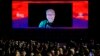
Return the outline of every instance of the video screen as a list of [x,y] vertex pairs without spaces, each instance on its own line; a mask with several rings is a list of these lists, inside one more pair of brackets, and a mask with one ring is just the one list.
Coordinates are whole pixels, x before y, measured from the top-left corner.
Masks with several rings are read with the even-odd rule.
[[41,28],[45,28],[60,29],[88,29],[88,1],[49,1],[51,2],[45,1],[12,1],[12,27],[13,29],[18,28],[16,29],[20,28],[31,29]]

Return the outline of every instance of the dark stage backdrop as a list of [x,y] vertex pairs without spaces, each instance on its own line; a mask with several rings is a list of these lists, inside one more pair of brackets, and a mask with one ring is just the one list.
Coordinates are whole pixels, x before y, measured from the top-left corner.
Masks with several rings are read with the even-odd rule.
[[54,10],[56,15],[55,18],[53,25],[53,27],[72,27],[72,4],[71,3],[63,4],[34,4],[30,3],[28,7],[29,7],[28,12],[29,10],[29,17],[28,21],[29,27],[38,27],[39,23],[44,20],[48,20],[46,18],[46,10],[49,9],[53,9]]

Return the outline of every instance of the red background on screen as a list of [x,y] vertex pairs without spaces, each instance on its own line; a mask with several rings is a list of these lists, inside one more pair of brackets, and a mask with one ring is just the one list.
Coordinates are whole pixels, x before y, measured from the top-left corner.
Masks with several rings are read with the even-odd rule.
[[[41,1],[33,2],[23,1],[25,2],[20,1],[22,2],[18,1],[13,1],[12,4],[12,19],[14,20],[21,19],[15,15],[18,13],[25,15],[24,16],[24,17],[28,17],[28,3],[42,3]],[[83,14],[87,14],[83,16],[84,17],[79,19],[88,20],[88,1],[74,1],[68,2],[67,0],[67,4],[68,3],[72,3],[73,13],[73,17],[77,18],[78,15],[81,11]],[[60,3],[56,1],[50,1],[52,2],[48,2],[51,3]],[[65,1],[61,1],[63,2],[59,2],[62,3],[66,3]],[[48,3],[46,1],[44,2],[43,3]]]

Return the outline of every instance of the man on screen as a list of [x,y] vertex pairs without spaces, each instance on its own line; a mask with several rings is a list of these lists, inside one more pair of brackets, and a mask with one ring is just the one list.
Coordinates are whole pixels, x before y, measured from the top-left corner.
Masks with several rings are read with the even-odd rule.
[[40,28],[51,28],[53,26],[51,26],[55,18],[55,11],[53,9],[50,9],[46,10],[46,16],[47,20],[44,20],[40,22],[39,27]]

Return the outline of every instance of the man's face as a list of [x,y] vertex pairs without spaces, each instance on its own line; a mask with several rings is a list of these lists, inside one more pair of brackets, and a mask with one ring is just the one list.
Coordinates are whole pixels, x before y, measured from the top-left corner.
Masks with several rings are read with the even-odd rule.
[[53,22],[55,18],[55,11],[51,9],[50,9],[46,11],[46,17],[49,23],[53,23]]

